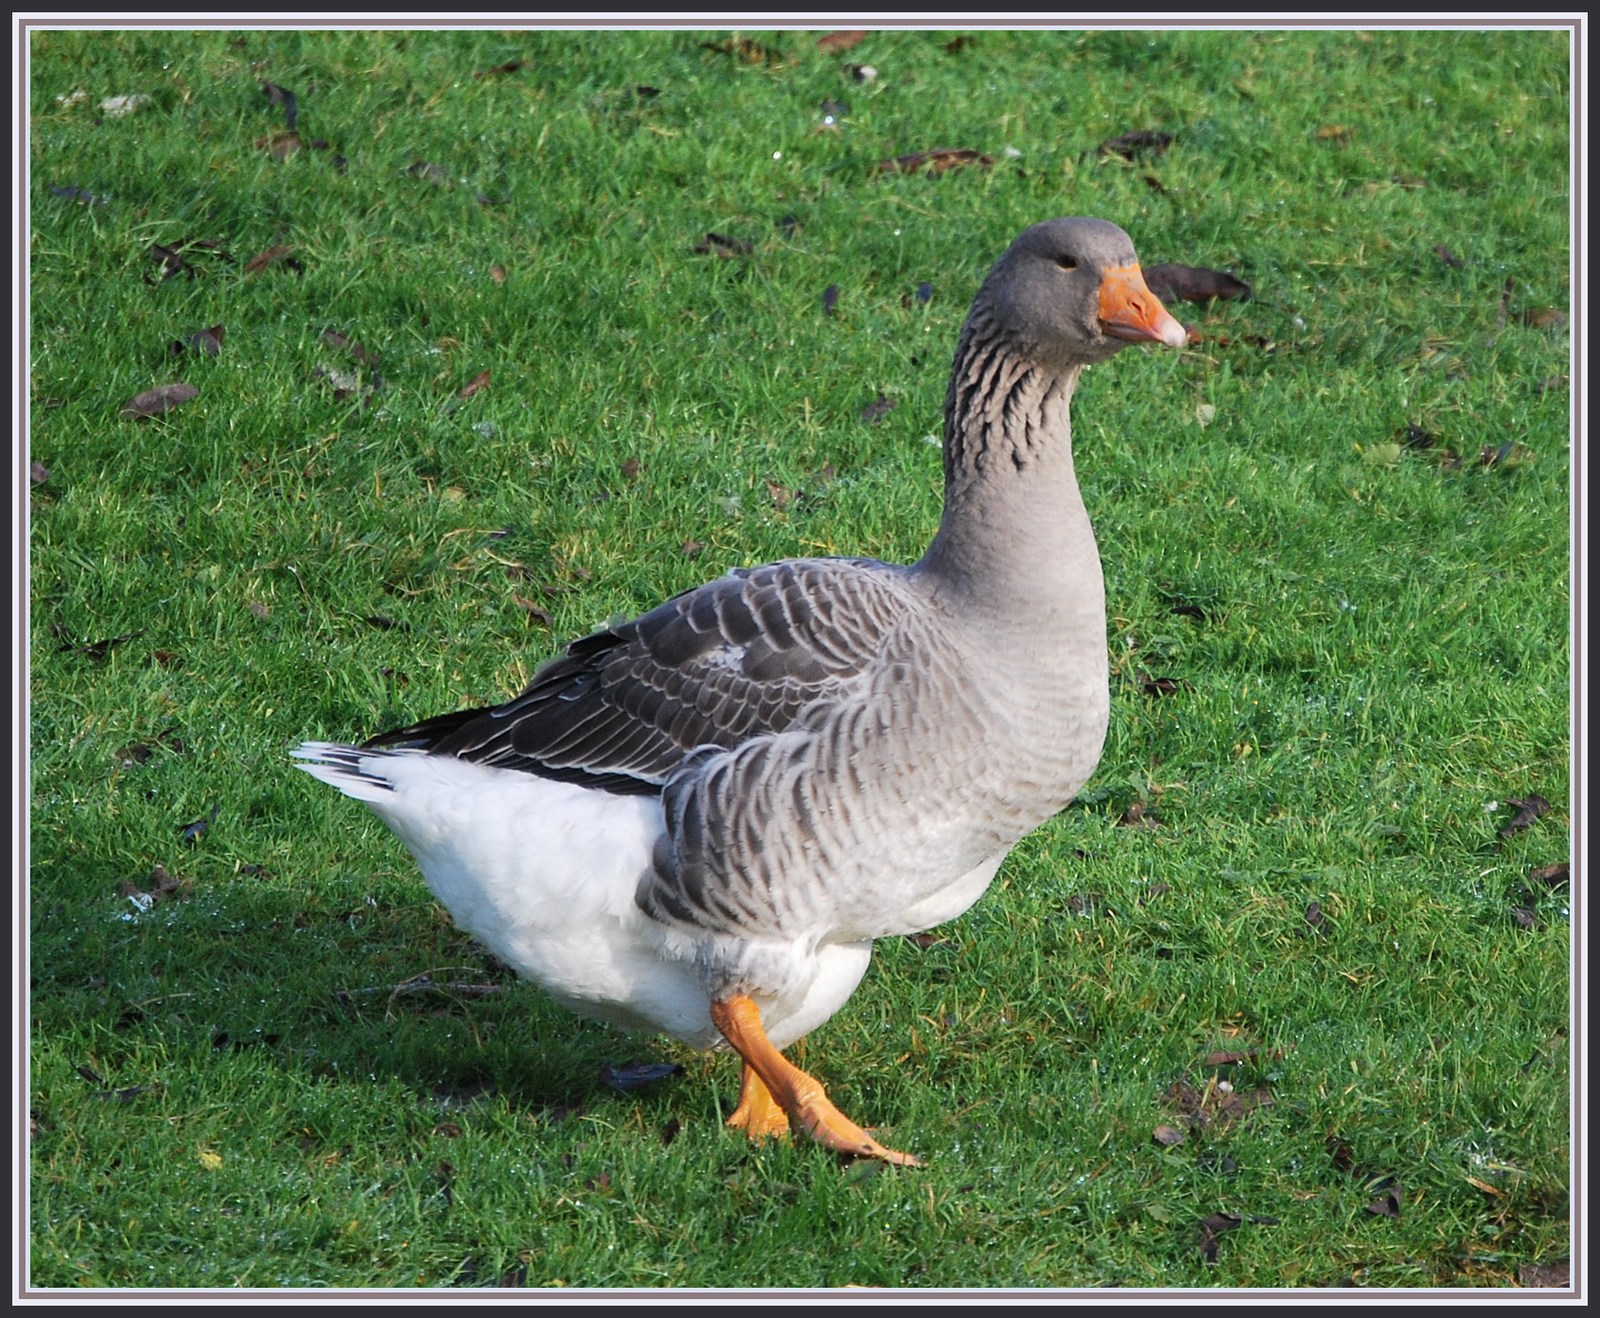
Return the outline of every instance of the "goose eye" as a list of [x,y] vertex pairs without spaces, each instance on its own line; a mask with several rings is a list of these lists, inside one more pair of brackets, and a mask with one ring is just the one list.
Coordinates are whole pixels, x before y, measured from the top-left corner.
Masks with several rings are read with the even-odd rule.
[[1076,270],[1078,264],[1074,258],[1064,255],[1056,257],[1056,262],[1061,270],[1070,272]]

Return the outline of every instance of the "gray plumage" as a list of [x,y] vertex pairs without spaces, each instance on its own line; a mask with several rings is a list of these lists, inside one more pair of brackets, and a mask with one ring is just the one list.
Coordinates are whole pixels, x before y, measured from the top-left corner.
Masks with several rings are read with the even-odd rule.
[[[1099,556],[1074,473],[1068,408],[1080,371],[1134,341],[1181,344],[1183,332],[1144,287],[1129,238],[1108,222],[1080,218],[1037,224],[1019,237],[983,282],[960,334],[944,411],[945,511],[926,554],[909,567],[862,559],[798,559],[737,571],[675,597],[639,617],[576,641],[507,704],[434,718],[352,748],[312,743],[300,751],[309,771],[372,804],[412,846],[441,899],[472,910],[473,932],[571,1006],[629,1024],[671,1030],[703,1046],[719,1043],[702,1004],[738,993],[754,998],[779,1047],[836,1011],[859,979],[871,940],[952,919],[980,896],[1011,846],[1067,804],[1093,771],[1107,727],[1108,695],[1105,608]],[[541,888],[541,860],[514,825],[458,802],[448,761],[498,772],[493,778],[460,769],[460,782],[521,791],[516,810],[561,816],[562,828],[635,829],[639,846],[586,881],[605,886],[604,914],[559,933]],[[573,963],[569,942],[599,939],[653,986],[619,981],[608,999],[602,974]],[[428,788],[410,786],[418,758],[432,765]]]

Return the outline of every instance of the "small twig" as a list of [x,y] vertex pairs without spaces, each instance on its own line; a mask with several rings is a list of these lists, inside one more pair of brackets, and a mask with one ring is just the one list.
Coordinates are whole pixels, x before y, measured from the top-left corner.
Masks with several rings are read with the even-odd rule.
[[431,972],[424,972],[392,986],[379,985],[364,988],[334,990],[334,999],[341,1002],[352,1002],[359,998],[385,994],[392,1001],[400,997],[424,992],[435,991],[469,999],[482,998],[505,991],[506,985],[434,980]]

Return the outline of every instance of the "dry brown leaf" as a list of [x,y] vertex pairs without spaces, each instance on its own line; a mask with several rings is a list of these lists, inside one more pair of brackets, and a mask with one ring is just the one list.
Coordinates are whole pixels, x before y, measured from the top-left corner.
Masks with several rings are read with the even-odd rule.
[[1101,143],[1097,149],[1097,155],[1115,155],[1128,160],[1133,160],[1142,156],[1159,156],[1167,150],[1173,141],[1172,134],[1157,130],[1133,130]]
[[1570,882],[1570,862],[1564,861],[1531,869],[1527,876],[1528,882],[1554,888]]
[[858,45],[869,33],[865,30],[840,30],[827,33],[817,39],[816,44],[819,51],[825,54],[841,53]]
[[1569,320],[1568,313],[1558,308],[1550,307],[1526,308],[1521,314],[1522,322],[1531,327],[1538,328],[1565,329]]
[[861,410],[860,416],[862,420],[870,424],[875,424],[897,407],[897,402],[881,395]]
[[294,249],[288,245],[275,245],[258,253],[247,261],[243,268],[245,273],[256,273],[275,265],[282,264],[297,272],[303,268],[298,261],[292,260],[291,255]]
[[455,396],[459,400],[468,399],[489,385],[491,373],[488,369],[482,371],[458,391]]
[[527,63],[521,60],[512,60],[491,68],[474,72],[474,78],[481,79],[512,74],[526,67]]
[[1366,1205],[1366,1211],[1375,1215],[1396,1218],[1400,1217],[1403,1203],[1403,1190],[1397,1183],[1389,1186],[1379,1195]]
[[709,254],[724,258],[730,258],[751,254],[754,250],[754,243],[743,239],[711,232],[707,232],[702,240],[696,244],[693,250],[696,254]]
[[178,356],[187,351],[191,351],[207,356],[218,356],[226,332],[224,326],[218,324],[186,335],[182,338],[171,342],[168,349],[169,355]]
[[163,414],[180,406],[198,396],[199,388],[184,382],[176,382],[155,387],[138,394],[121,408],[121,415],[136,418],[147,418]]
[[938,148],[917,152],[879,161],[875,171],[881,174],[927,172],[933,174],[943,173],[950,169],[972,164],[986,169],[994,164],[993,158],[970,148]]
[[784,61],[782,53],[774,49],[742,37],[734,37],[721,43],[701,42],[702,48],[718,53],[734,56],[752,64],[764,63],[775,68],[781,66]]
[[378,355],[364,347],[361,343],[335,329],[330,328],[321,335],[322,342],[331,347],[342,348],[349,352],[359,364],[369,366],[377,361]]
[[1250,286],[1228,272],[1179,264],[1167,263],[1146,268],[1144,272],[1146,282],[1155,295],[1164,301],[1176,300],[1202,303],[1217,300],[1247,300],[1253,295]]
[[301,150],[304,144],[298,134],[291,130],[276,130],[255,142],[256,149],[265,150],[277,160],[284,160]]
[[1515,808],[1514,817],[1498,831],[1501,838],[1509,838],[1517,832],[1532,826],[1537,819],[1550,811],[1551,807],[1548,801],[1537,793],[1529,793],[1524,799],[1509,798],[1507,803]]
[[284,111],[284,127],[291,132],[296,128],[298,109],[296,96],[292,91],[270,82],[262,82],[262,91],[271,104],[281,106]]

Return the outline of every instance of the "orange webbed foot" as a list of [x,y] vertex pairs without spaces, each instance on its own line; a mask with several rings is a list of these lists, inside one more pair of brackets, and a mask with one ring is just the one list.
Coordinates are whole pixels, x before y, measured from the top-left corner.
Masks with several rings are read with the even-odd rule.
[[[728,1124],[743,1128],[751,1138],[760,1138],[797,1125],[825,1147],[855,1156],[870,1157],[901,1166],[921,1166],[920,1161],[909,1154],[887,1148],[842,1113],[830,1100],[820,1082],[788,1061],[766,1037],[755,1002],[741,994],[711,1003],[712,1021],[746,1062],[740,1102]],[[772,1112],[783,1118],[781,1127]]]

